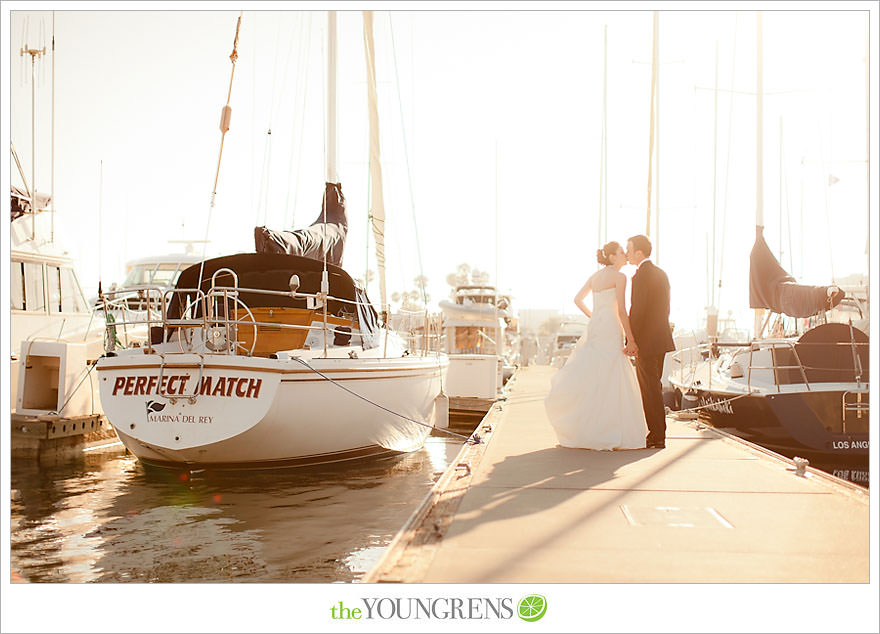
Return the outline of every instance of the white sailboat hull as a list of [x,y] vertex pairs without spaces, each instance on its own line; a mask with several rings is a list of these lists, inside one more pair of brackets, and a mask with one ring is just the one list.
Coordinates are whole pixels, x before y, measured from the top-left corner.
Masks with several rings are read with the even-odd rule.
[[[221,468],[269,468],[327,463],[389,453],[409,452],[422,446],[434,423],[434,409],[448,363],[444,356],[404,357],[397,359],[313,359],[307,362],[313,370],[294,359],[267,359],[205,354],[203,368],[198,354],[166,354],[164,369],[159,355],[146,355],[136,363],[112,357],[102,359],[99,365],[102,400],[106,413],[125,446],[142,461],[169,466],[199,466]],[[163,396],[156,394],[163,380],[168,394]]]

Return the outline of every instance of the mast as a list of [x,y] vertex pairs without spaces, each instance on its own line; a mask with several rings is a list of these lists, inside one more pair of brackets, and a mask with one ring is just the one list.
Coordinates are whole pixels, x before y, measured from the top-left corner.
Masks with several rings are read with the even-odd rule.
[[[603,78],[602,101],[602,115],[600,161],[600,170],[598,228],[597,237],[598,245],[600,249],[607,241],[607,140],[606,136],[607,104],[607,24],[604,28],[603,59]],[[603,220],[604,222],[604,233],[603,230]]]
[[655,73],[656,88],[655,97],[656,121],[655,134],[656,149],[655,172],[656,176],[654,189],[655,191],[655,226],[653,256],[654,261],[658,266],[660,262],[660,141],[660,80],[661,76],[660,69],[659,41],[660,37],[659,24],[659,12],[654,12],[654,56],[656,60]]
[[607,132],[607,25],[605,25],[604,44],[603,81],[603,121],[602,142],[603,148],[602,155],[603,169],[603,188],[604,196],[602,213],[604,217],[604,223],[603,246],[608,240],[608,170],[607,149],[608,145]]
[[865,137],[866,197],[866,218],[867,222],[866,231],[866,244],[865,248],[866,264],[865,272],[870,272],[870,199],[870,187],[871,183],[870,170],[870,74],[870,19],[866,18],[865,47],[865,58],[864,56],[865,67]]
[[762,14],[759,10],[757,14],[757,52],[756,61],[757,65],[756,72],[756,229],[763,229],[764,225],[763,210],[763,33]]
[[708,335],[713,338],[717,337],[718,331],[718,309],[716,305],[715,287],[716,283],[716,272],[715,268],[716,258],[715,250],[716,240],[717,194],[717,155],[718,133],[718,83],[719,49],[718,39],[715,43],[714,104],[713,147],[713,194],[712,217],[711,257],[710,269],[711,273],[710,282],[710,300],[706,316],[706,330]]
[[[756,66],[756,235],[762,233],[764,225],[763,210],[763,29],[762,12],[758,11],[756,15],[756,41],[757,45]],[[762,329],[763,309],[755,309],[754,318],[754,338],[760,338]]]
[[338,149],[337,126],[337,65],[338,61],[337,42],[337,17],[335,11],[328,11],[328,55],[327,78],[327,106],[328,110],[327,125],[327,173],[326,178],[328,183],[338,183],[337,158]]
[[655,128],[655,94],[658,72],[658,13],[654,11],[653,28],[652,64],[651,85],[650,108],[649,141],[648,182],[647,187],[647,206],[645,235],[650,237],[651,233],[651,209],[652,187],[653,168],[652,163],[654,152]]
[[718,133],[718,68],[719,64],[718,45],[717,39],[715,42],[715,66],[714,89],[714,116],[713,139],[713,185],[712,240],[711,283],[711,291],[710,306],[715,306],[715,288],[716,284],[715,279],[715,260],[716,228],[717,206],[717,155]]
[[[335,11],[328,11],[327,75],[327,123],[326,156],[327,162],[326,183],[339,183],[337,158],[338,150],[337,125],[337,68],[338,62],[337,39],[337,17]],[[327,297],[329,293],[329,276],[327,266],[327,253],[324,249],[321,285],[323,324],[323,344],[324,358],[328,357],[327,350],[328,328]],[[326,226],[328,201],[326,197],[328,189],[325,185],[324,191],[323,211],[324,215],[322,229],[326,233]]]
[[50,223],[50,242],[54,243],[54,234],[55,202],[54,186],[55,132],[55,111],[54,107],[55,103],[55,13],[53,10],[52,17],[52,37],[51,42],[52,64],[52,90],[51,113],[51,181],[50,197],[51,204]]

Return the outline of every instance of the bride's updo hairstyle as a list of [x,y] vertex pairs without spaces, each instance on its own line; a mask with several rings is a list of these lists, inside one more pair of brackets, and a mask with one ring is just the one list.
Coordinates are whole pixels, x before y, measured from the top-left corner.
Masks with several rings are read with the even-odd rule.
[[612,255],[616,254],[621,247],[619,243],[614,241],[608,243],[602,248],[597,251],[597,260],[599,264],[607,266],[612,264],[610,258]]

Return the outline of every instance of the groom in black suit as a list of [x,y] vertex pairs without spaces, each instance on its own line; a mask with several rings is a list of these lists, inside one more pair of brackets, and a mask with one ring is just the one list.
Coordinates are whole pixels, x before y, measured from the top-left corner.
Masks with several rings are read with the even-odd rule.
[[628,262],[637,266],[638,270],[632,278],[631,303],[629,318],[634,341],[627,341],[625,353],[636,357],[636,369],[648,430],[646,448],[664,448],[666,427],[665,410],[662,394],[662,370],[666,353],[675,349],[669,325],[670,299],[670,285],[666,273],[649,260],[653,246],[645,235],[637,235],[628,240],[626,253]]

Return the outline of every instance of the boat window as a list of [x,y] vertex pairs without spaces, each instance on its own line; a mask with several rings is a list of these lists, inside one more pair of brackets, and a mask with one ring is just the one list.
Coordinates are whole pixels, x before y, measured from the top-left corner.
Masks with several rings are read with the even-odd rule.
[[60,268],[56,266],[47,266],[49,299],[49,306],[50,312],[56,313],[61,311],[61,279]]
[[127,275],[125,280],[122,286],[125,287],[149,284],[153,270],[142,265],[137,265],[132,268]]
[[487,331],[479,327],[457,326],[454,331],[454,353],[465,354],[496,354],[496,348],[494,340],[494,331],[491,330]]
[[10,304],[11,310],[25,310],[25,305],[24,300],[25,296],[24,281],[24,263],[20,262],[12,261],[10,265]]
[[79,313],[86,312],[86,305],[73,269],[65,267],[48,266],[49,307],[51,312],[66,313]]
[[171,286],[176,283],[181,271],[188,266],[178,262],[166,262],[164,263],[141,265],[136,265],[130,270],[122,286],[125,287],[143,285],[148,285]]
[[76,276],[75,272],[72,268],[66,267],[61,269],[62,291],[62,312],[75,312],[79,313],[88,312],[87,305]]
[[180,269],[179,264],[175,263],[161,264],[153,275],[152,284],[164,286],[169,286],[176,282]]
[[43,271],[43,267],[41,263],[29,262],[15,264],[21,264],[21,270],[23,274],[23,296],[21,305],[22,309],[32,312],[45,312],[46,308]]

